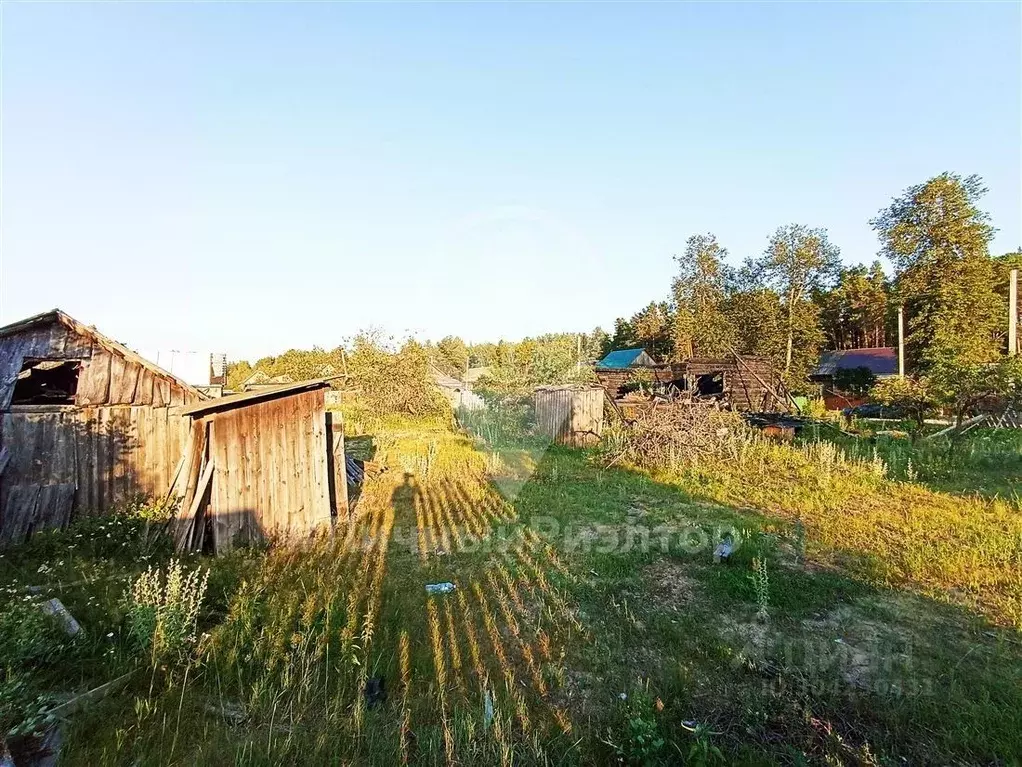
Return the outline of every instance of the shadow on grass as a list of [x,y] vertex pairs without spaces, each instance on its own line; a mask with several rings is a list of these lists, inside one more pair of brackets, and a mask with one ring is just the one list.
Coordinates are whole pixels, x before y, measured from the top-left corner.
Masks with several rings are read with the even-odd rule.
[[[523,519],[543,520],[549,539],[581,577],[571,591],[590,625],[603,626],[593,645],[578,649],[572,661],[624,692],[641,679],[676,701],[664,726],[684,730],[683,722],[709,722],[734,759],[759,754],[782,760],[807,755],[864,761],[867,752],[929,763],[954,757],[970,762],[1009,760],[1022,752],[1022,653],[1017,632],[997,628],[965,608],[885,586],[877,576],[883,569],[871,553],[851,550],[822,551],[802,539],[796,526],[752,509],[735,509],[627,469],[602,469],[580,451],[554,447],[546,453],[530,480],[520,489],[514,505]],[[738,545],[727,564],[713,564],[713,549],[728,534]],[[753,575],[753,560],[765,560],[767,577],[760,593]],[[618,703],[604,691],[601,707],[611,709]]]

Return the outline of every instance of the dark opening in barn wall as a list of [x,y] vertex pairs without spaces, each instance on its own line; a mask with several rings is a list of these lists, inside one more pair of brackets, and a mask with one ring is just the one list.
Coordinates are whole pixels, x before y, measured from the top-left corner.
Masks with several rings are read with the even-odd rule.
[[723,394],[725,390],[725,375],[723,371],[716,371],[695,376],[695,392],[701,396]]
[[74,404],[77,391],[80,369],[80,360],[25,359],[17,378],[11,402],[12,405],[57,405]]

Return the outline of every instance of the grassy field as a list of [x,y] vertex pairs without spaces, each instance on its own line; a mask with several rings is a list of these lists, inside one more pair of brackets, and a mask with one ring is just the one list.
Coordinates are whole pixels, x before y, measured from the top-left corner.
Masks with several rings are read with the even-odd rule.
[[[133,672],[122,691],[81,709],[65,730],[64,764],[771,764],[1011,764],[1022,754],[1022,519],[1011,493],[964,498],[952,484],[910,482],[871,452],[851,457],[828,442],[798,448],[753,441],[729,464],[654,475],[625,467],[605,468],[594,453],[489,438],[498,450],[442,428],[404,425],[376,434],[376,456],[388,469],[366,484],[353,524],[304,547],[245,550],[214,560],[191,556],[184,566],[212,569],[195,648],[185,655],[155,661],[131,639],[123,595],[134,574],[171,556],[165,541],[136,514],[38,538],[0,558],[0,581],[9,599],[0,621],[8,629],[0,647],[6,674],[0,713],[48,708],[68,691],[84,690]],[[41,622],[31,603],[58,595],[85,627],[73,642]],[[712,549],[728,535],[737,546],[730,562],[714,564]],[[454,582],[451,594],[428,595],[425,585]]]

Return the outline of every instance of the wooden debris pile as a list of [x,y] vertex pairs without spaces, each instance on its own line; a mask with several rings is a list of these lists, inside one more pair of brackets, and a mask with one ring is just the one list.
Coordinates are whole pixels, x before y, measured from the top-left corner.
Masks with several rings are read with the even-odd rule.
[[624,429],[621,439],[615,441],[609,449],[608,465],[625,462],[649,468],[669,468],[700,463],[709,460],[737,460],[739,447],[750,439],[750,432],[741,415],[714,403],[654,403],[646,408],[636,411]]

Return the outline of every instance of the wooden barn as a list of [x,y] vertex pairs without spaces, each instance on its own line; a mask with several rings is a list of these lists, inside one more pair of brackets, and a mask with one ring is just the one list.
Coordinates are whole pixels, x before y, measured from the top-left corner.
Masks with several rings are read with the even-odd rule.
[[181,548],[227,549],[237,540],[249,541],[266,534],[305,535],[329,523],[333,514],[347,512],[342,428],[328,417],[324,407],[325,381],[315,381],[213,399],[122,345],[56,309],[0,328],[0,545],[21,542],[40,529],[64,526],[79,517],[105,514],[134,497],[175,498],[180,502],[176,530]]
[[679,363],[641,364],[610,368],[606,363],[613,353],[594,368],[597,378],[609,397],[616,403],[629,399],[644,399],[651,394],[661,394],[671,397],[713,398],[723,401],[737,410],[762,412],[788,409],[788,403],[779,378],[770,362],[763,358],[733,355],[727,358],[694,357]]
[[558,443],[580,447],[598,442],[602,434],[604,399],[604,389],[594,385],[556,385],[539,387],[535,391],[535,409],[538,432]]
[[65,526],[75,516],[102,514],[138,494],[158,496],[166,493],[188,437],[188,422],[171,410],[206,399],[198,390],[116,342],[56,309],[0,328],[0,543],[22,541],[37,529]]
[[189,420],[190,437],[175,488],[181,509],[175,526],[178,548],[224,551],[239,543],[250,543],[271,537],[299,539],[318,531],[330,530],[335,515],[348,515],[342,426],[327,415],[324,404],[327,381],[311,381],[228,396],[183,407],[180,414]]

